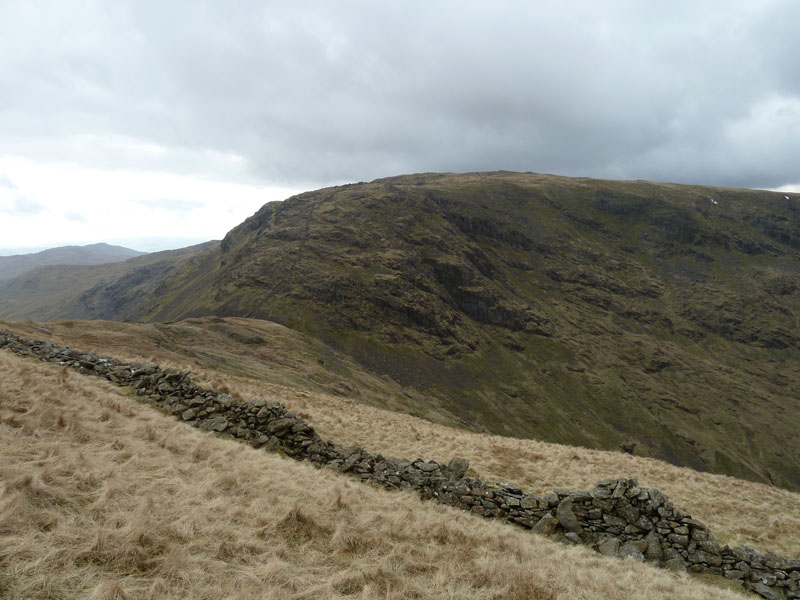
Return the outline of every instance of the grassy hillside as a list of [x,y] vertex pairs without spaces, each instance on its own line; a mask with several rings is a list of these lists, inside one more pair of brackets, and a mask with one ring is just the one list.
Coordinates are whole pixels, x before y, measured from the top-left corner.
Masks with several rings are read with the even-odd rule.
[[[111,385],[61,368],[0,352],[0,452],[0,590],[4,598],[306,598],[425,598],[482,599],[641,598],[645,599],[742,598],[741,593],[635,563],[602,557],[581,548],[562,545],[521,530],[419,500],[408,493],[390,493],[201,432],[140,404]],[[782,507],[781,518],[796,519],[797,495],[754,484],[696,473],[724,511],[726,501],[742,503],[761,489],[760,503]],[[427,456],[436,455],[457,437],[466,442],[483,437],[495,444],[500,439],[437,428],[423,421],[362,407],[371,413],[373,426],[393,427],[384,417],[406,420],[435,441]],[[626,456],[627,466],[637,465],[678,488],[690,472],[649,460]],[[327,397],[308,393],[285,400],[325,405]],[[575,461],[619,455],[562,448],[577,455]],[[328,406],[328,416],[354,424],[337,406]],[[540,460],[533,454],[518,459],[534,473]],[[399,453],[406,450],[386,439],[381,443]],[[220,376],[225,385],[238,386],[236,379]],[[556,446],[541,444],[536,449],[545,453]]]
[[0,280],[11,279],[37,267],[51,265],[93,265],[123,261],[144,254],[144,253],[120,246],[115,246],[103,243],[81,246],[65,246],[34,253],[9,256],[0,256]]
[[[148,254],[120,262],[85,266],[54,265],[38,267],[10,280],[0,281],[0,316],[13,319],[32,319],[47,320],[61,317],[78,318],[132,318],[135,312],[146,306],[156,287],[189,259],[209,248],[215,246],[216,242],[209,242],[191,247]],[[97,303],[95,296],[111,294],[119,286],[127,291],[130,306],[126,307],[107,302]]]
[[[410,392],[405,409],[481,431],[608,449],[624,446],[639,454],[679,464],[796,489],[800,486],[800,445],[794,417],[800,408],[796,390],[800,385],[800,200],[777,193],[640,182],[616,182],[509,173],[412,175],[317,191],[267,205],[213,246],[160,273],[141,270],[82,292],[79,304],[61,304],[45,314],[29,311],[29,317],[96,317],[164,322],[205,315],[256,317],[273,320],[318,341],[358,365],[359,369]],[[382,403],[377,393],[366,402]]]
[[[800,556],[800,537],[793,533],[800,529],[800,495],[772,486],[676,467],[662,461],[625,454],[470,432],[365,404],[361,399],[367,390],[355,372],[352,394],[323,392],[313,369],[305,380],[290,375],[295,367],[297,376],[312,365],[303,362],[304,349],[294,341],[283,340],[284,348],[301,358],[290,367],[276,340],[273,350],[254,356],[234,339],[215,336],[210,327],[224,322],[231,331],[269,331],[275,325],[244,319],[221,319],[212,318],[175,324],[169,328],[188,328],[196,331],[195,343],[165,344],[172,330],[161,326],[99,322],[57,322],[41,325],[0,322],[0,326],[27,336],[42,338],[126,360],[150,361],[184,370],[192,369],[192,378],[201,384],[232,393],[245,400],[261,397],[279,401],[314,426],[323,438],[346,444],[356,444],[386,456],[421,457],[447,463],[454,455],[468,458],[476,474],[486,481],[505,481],[538,493],[559,489],[589,489],[600,479],[635,477],[643,487],[662,489],[675,503],[708,525],[723,544],[751,546],[763,552],[772,551],[787,556]],[[255,361],[265,371],[245,373]],[[283,384],[276,383],[276,375],[283,372]],[[199,361],[201,347],[209,352]],[[268,381],[260,378],[269,372]]]
[[458,425],[457,419],[428,405],[424,395],[367,371],[350,357],[313,338],[273,322],[252,319],[207,317],[171,323],[128,323],[108,321],[55,321],[44,323],[20,323],[0,319],[0,328],[8,328],[23,336],[42,338],[69,346],[117,356],[126,360],[167,364],[200,374],[207,374],[209,384],[220,386],[220,374],[258,381],[260,385],[278,390],[291,389],[326,393],[349,398],[396,411],[408,410],[409,405],[418,405],[426,419],[444,424]]

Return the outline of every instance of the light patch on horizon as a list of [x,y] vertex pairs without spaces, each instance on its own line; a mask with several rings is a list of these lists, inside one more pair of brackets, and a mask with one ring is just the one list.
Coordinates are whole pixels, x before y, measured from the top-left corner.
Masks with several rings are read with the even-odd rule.
[[15,194],[13,198],[4,202],[0,198],[0,211],[12,215],[20,215],[29,216],[36,215],[44,211],[45,207],[38,203],[31,200],[23,195]]
[[147,199],[140,199],[133,201],[149,209],[165,211],[183,212],[200,209],[204,206],[203,202],[191,200],[172,198],[151,198]]
[[10,180],[5,176],[2,174],[0,174],[0,188],[15,189],[16,189],[16,185]]
[[299,192],[295,189],[234,183],[160,172],[92,169],[68,165],[41,164],[17,159],[0,158],[0,169],[11,176],[16,183],[16,189],[0,188],[0,211],[4,212],[2,246],[17,248],[86,244],[100,242],[117,243],[124,240],[149,240],[150,250],[180,247],[180,240],[202,241],[222,238],[226,233],[269,201],[282,200]]

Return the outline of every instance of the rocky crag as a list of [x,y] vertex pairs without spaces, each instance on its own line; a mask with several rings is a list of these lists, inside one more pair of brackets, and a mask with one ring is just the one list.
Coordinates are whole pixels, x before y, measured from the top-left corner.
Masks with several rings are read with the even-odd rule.
[[[147,319],[167,321],[200,314],[252,316],[277,321],[330,343],[371,370],[418,391],[475,430],[606,450],[626,445],[635,453],[698,469],[800,490],[800,446],[791,417],[800,407],[790,390],[800,388],[800,328],[800,201],[785,194],[638,182],[611,182],[508,173],[410,175],[316,191],[266,206],[225,236],[218,251],[219,267],[183,275],[192,291],[170,280]],[[206,296],[206,313],[196,312],[198,294]]]
[[123,363],[112,358],[59,346],[46,341],[20,337],[6,331],[0,333],[0,346],[21,355],[59,364],[133,389],[138,396],[194,426],[245,441],[256,447],[280,451],[291,457],[329,467],[386,488],[414,491],[424,498],[466,510],[487,518],[498,518],[542,534],[559,535],[567,542],[587,545],[605,555],[649,562],[671,570],[718,574],[770,600],[800,598],[800,559],[789,559],[772,554],[761,554],[749,548],[721,546],[705,525],[677,507],[658,490],[639,487],[635,479],[602,480],[589,492],[559,490],[539,496],[504,483],[489,484],[467,474],[469,462],[456,457],[446,465],[431,461],[388,458],[356,446],[346,447],[322,439],[313,428],[280,404],[258,399],[248,402],[195,385],[187,372],[136,363]]
[[[800,407],[800,341],[800,194],[645,182],[589,180],[523,173],[496,172],[460,174],[414,174],[312,191],[266,205],[216,243],[151,255],[104,267],[47,267],[0,283],[0,316],[13,320],[92,319],[164,323],[200,317],[240,317],[280,323],[394,388],[399,399],[394,409],[477,431],[605,450],[620,448],[682,466],[800,491],[800,444],[795,417]],[[363,400],[380,405],[369,393]]]

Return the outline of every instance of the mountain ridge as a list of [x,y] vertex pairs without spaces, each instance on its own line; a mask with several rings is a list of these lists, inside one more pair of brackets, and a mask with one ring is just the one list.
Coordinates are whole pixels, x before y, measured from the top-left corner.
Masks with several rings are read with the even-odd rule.
[[156,271],[134,270],[108,283],[85,287],[74,305],[81,310],[46,316],[166,321],[208,315],[269,319],[316,338],[359,361],[367,370],[420,393],[471,429],[599,448],[621,448],[703,470],[721,472],[796,489],[800,483],[800,449],[790,417],[800,408],[789,390],[800,388],[798,317],[800,313],[800,215],[797,197],[784,193],[643,182],[619,182],[500,172],[496,173],[407,175],[311,192],[266,205],[216,244],[184,256],[183,263]]
[[12,279],[26,272],[41,266],[56,265],[92,265],[118,262],[146,254],[129,248],[102,243],[81,246],[73,245],[56,247],[33,253],[7,256],[0,256],[0,280]]

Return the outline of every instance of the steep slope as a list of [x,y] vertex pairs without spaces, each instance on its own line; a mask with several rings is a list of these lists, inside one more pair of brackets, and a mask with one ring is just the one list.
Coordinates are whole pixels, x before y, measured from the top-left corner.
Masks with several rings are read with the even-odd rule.
[[[455,455],[468,458],[475,473],[487,480],[502,481],[541,493],[555,489],[589,489],[600,479],[635,477],[642,486],[660,488],[671,500],[711,527],[723,543],[733,546],[744,545],[789,556],[800,556],[800,537],[793,533],[800,529],[800,494],[776,487],[693,470],[634,455],[476,433],[366,404],[363,398],[392,397],[391,391],[373,388],[374,382],[356,370],[349,373],[350,393],[335,389],[332,396],[314,357],[319,355],[312,342],[274,323],[250,319],[210,317],[168,324],[137,324],[100,321],[60,321],[43,324],[0,321],[0,327],[26,338],[35,338],[132,362],[149,362],[192,373],[192,379],[200,385],[227,392],[248,402],[258,397],[279,401],[313,426],[322,437],[380,452],[383,456],[420,457],[446,462]],[[263,339],[257,347],[244,335]],[[325,361],[338,359],[327,355]]]
[[82,246],[68,246],[53,248],[35,253],[10,256],[0,256],[0,280],[11,279],[25,272],[41,266],[54,265],[93,265],[123,261],[145,253],[123,247],[99,243]]
[[647,600],[733,599],[751,597],[641,564],[604,557],[469,514],[422,502],[408,493],[390,493],[345,479],[332,471],[318,469],[195,430],[143,405],[106,383],[89,379],[68,370],[4,353],[0,351],[0,398],[0,450],[4,458],[0,465],[0,592],[3,598],[273,598],[290,599],[350,597],[392,599],[410,598],[497,599],[635,598]]
[[91,289],[80,296],[85,313],[60,315],[169,321],[197,315],[234,315],[270,319],[316,338],[357,360],[364,368],[429,397],[432,409],[448,414],[474,429],[601,448],[625,448],[680,464],[795,488],[800,487],[800,441],[796,434],[800,372],[800,199],[776,193],[650,183],[598,181],[512,173],[459,175],[411,175],[308,193],[265,207],[227,235],[220,245],[195,254],[167,274],[129,273],[130,279],[146,281],[148,296],[121,280]]
[[86,321],[53,321],[39,324],[0,320],[0,329],[9,328],[21,336],[42,338],[75,348],[81,348],[134,361],[147,361],[208,374],[208,385],[221,386],[218,374],[233,378],[258,381],[261,386],[285,391],[286,387],[304,392],[320,392],[367,401],[372,405],[397,411],[411,411],[431,421],[457,426],[457,419],[428,405],[429,398],[421,393],[369,372],[350,357],[312,337],[268,321],[231,317],[225,318],[208,317],[169,323],[129,323],[98,320]]

